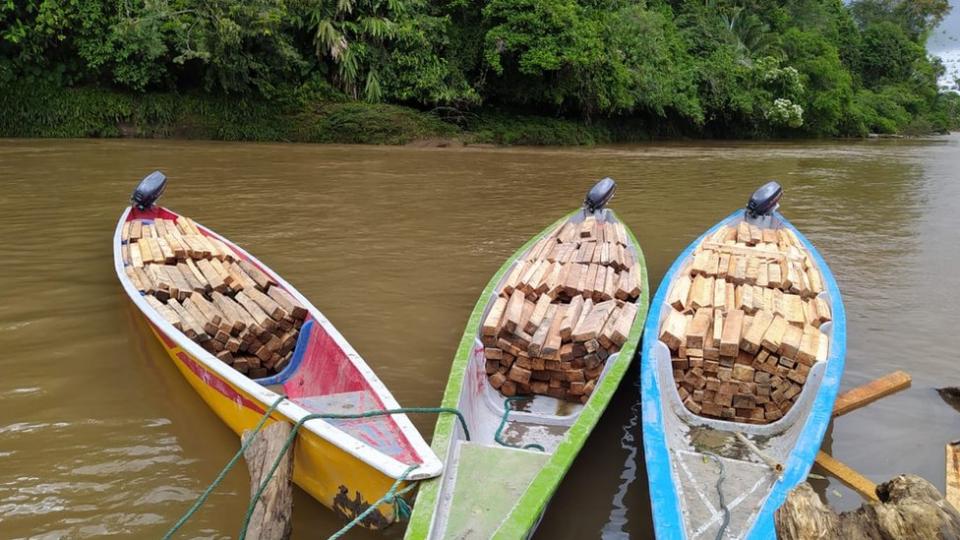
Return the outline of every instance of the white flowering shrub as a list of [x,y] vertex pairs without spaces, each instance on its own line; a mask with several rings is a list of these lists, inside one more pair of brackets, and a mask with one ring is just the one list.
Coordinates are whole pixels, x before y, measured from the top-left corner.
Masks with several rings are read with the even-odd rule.
[[783,98],[776,98],[773,103],[765,112],[765,118],[774,125],[786,126],[797,128],[803,126],[803,108],[798,104],[792,102],[791,100]]

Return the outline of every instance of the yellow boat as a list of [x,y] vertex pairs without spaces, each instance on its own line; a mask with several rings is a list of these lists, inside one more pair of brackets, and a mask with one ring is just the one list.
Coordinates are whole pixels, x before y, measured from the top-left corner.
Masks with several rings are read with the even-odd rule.
[[[137,220],[147,223],[159,218],[176,222],[182,217],[171,210],[154,205],[167,183],[162,173],[156,172],[145,178],[134,193],[133,203],[121,214],[113,239],[114,267],[123,289],[141,313],[179,371],[216,414],[237,434],[254,427],[279,396],[287,397],[271,412],[270,421],[283,421],[294,424],[311,413],[354,413],[371,410],[400,408],[391,394],[361,357],[314,305],[272,270],[231,241],[196,223],[200,235],[221,241],[238,261],[248,261],[308,310],[289,364],[274,376],[253,380],[216,357],[177,329],[150,304],[127,272],[136,261],[125,260],[124,224]],[[439,476],[443,466],[405,414],[369,418],[307,420],[299,430],[295,444],[293,478],[296,484],[347,521],[355,517],[384,495],[411,466],[417,466],[404,477],[409,482]],[[395,521],[393,504],[382,504],[361,522],[367,528],[381,528]]]

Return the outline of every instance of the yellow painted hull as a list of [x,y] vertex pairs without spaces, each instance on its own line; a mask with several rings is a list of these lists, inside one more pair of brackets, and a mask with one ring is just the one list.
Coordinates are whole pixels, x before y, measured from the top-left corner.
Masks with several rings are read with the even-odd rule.
[[[389,490],[395,480],[306,429],[300,428],[294,447],[293,481],[322,504],[330,508],[346,520],[352,519]],[[150,327],[180,372],[214,412],[237,434],[256,426],[269,404],[264,404],[219,376],[148,322]],[[378,529],[389,525],[394,519],[393,504],[383,504],[362,522],[365,527]],[[291,421],[279,413],[273,412],[270,421]]]

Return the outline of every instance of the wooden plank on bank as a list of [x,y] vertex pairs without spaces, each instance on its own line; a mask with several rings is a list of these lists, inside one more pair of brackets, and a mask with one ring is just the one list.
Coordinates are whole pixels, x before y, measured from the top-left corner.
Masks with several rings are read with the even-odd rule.
[[960,440],[946,444],[946,481],[945,498],[956,510],[960,511]]
[[840,395],[836,400],[833,412],[834,417],[840,416],[864,406],[881,398],[909,387],[912,380],[909,374],[899,370],[868,383],[847,391]]
[[863,497],[869,500],[879,501],[876,491],[876,484],[856,471],[822,451],[818,451],[815,462],[827,472],[839,480],[845,485],[855,491]]

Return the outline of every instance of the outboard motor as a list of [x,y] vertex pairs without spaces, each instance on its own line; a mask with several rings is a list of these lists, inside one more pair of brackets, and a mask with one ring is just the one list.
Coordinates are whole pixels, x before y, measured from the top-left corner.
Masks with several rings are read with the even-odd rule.
[[777,181],[769,181],[754,192],[751,197],[746,206],[745,215],[748,222],[755,222],[764,220],[764,218],[770,218],[779,207],[779,202],[783,194],[783,188]]
[[150,208],[162,195],[165,189],[166,183],[166,176],[159,171],[155,171],[144,177],[131,196],[131,201],[136,208],[142,211]]
[[611,200],[615,193],[616,189],[616,184],[614,180],[608,176],[599,181],[589,190],[583,203],[585,211],[592,214],[603,209],[606,204]]

